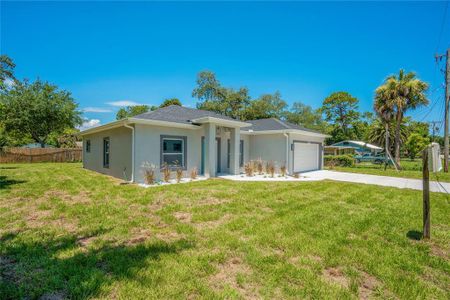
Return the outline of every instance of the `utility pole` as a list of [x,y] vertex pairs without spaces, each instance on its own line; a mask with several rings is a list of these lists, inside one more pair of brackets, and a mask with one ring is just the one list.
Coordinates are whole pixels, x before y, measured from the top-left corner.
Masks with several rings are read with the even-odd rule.
[[449,109],[450,93],[449,89],[450,81],[450,63],[449,59],[450,55],[450,48],[446,50],[446,54],[436,55],[436,62],[441,61],[444,56],[446,60],[445,77],[445,112],[444,135],[444,172],[448,173],[449,157]]

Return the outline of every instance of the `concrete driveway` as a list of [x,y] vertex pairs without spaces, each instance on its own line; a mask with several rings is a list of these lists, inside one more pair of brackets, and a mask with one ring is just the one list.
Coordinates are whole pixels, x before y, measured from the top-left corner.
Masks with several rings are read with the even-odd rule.
[[[394,177],[372,175],[355,173],[331,171],[327,170],[318,170],[320,171],[315,171],[303,173],[300,175],[313,180],[325,180],[325,179],[338,181],[368,184],[400,188],[405,188],[418,190],[422,190],[422,180],[418,179],[414,179]],[[450,192],[450,183],[441,182],[440,184],[435,181],[430,181],[430,191],[446,193]]]

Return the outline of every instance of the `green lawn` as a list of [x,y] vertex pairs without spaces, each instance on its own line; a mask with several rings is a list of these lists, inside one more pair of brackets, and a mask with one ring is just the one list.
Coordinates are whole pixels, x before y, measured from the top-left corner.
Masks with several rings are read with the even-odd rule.
[[80,164],[48,164],[0,165],[0,298],[38,298],[42,296],[58,298],[136,298],[144,299],[205,298],[309,298],[348,299],[355,298],[450,299],[450,206],[445,194],[432,194],[432,237],[430,241],[419,240],[422,218],[421,192],[374,186],[334,182],[263,183],[214,180],[144,189],[133,185],[121,185],[120,181],[82,169]]
[[[422,162],[419,158],[413,161],[406,159],[401,161],[402,171],[396,171],[393,167],[389,167],[385,170],[383,165],[374,164],[370,163],[359,163],[352,167],[334,167],[333,170],[338,171],[367,174],[385,176],[400,177],[409,178],[422,179]],[[445,173],[442,171],[436,174],[430,172],[430,180],[438,180],[442,182],[450,182],[450,173]]]

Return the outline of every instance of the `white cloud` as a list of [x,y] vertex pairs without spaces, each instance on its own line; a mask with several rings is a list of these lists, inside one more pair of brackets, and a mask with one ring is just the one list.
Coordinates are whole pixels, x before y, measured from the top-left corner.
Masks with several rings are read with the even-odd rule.
[[100,125],[100,120],[98,119],[84,119],[84,120],[81,126],[79,127],[80,131],[86,130],[91,128],[96,127]]
[[125,100],[120,100],[122,101],[118,101],[108,102],[106,103],[112,106],[121,107],[128,106],[132,106],[141,105],[138,103],[133,101]]
[[101,113],[108,113],[113,112],[111,111],[113,110],[109,109],[94,107],[87,107],[83,109],[83,112]]

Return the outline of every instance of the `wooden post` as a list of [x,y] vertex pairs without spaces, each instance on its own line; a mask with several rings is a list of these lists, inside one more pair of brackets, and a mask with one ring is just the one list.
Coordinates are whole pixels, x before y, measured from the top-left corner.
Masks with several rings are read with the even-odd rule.
[[428,153],[428,148],[430,147],[426,147],[422,154],[423,160],[423,238],[428,239],[430,238],[430,203],[429,184]]

